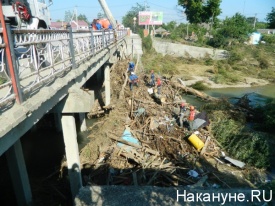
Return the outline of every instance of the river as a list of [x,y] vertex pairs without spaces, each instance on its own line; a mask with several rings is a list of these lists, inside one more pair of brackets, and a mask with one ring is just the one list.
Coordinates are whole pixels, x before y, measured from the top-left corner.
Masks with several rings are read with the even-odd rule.
[[[211,89],[204,91],[207,94],[214,97],[224,98],[228,98],[230,102],[234,103],[238,100],[235,98],[239,98],[245,95],[245,94],[249,94],[250,105],[253,106],[263,105],[265,104],[267,100],[275,102],[275,85],[267,85],[265,86],[252,87],[242,88],[227,88]],[[196,97],[195,99],[193,95],[185,95],[183,98],[188,102],[198,107],[202,105],[205,102],[203,102],[197,98]]]

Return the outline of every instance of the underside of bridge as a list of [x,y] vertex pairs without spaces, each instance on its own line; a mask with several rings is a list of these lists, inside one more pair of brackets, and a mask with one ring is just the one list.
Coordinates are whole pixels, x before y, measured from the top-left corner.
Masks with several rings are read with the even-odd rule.
[[110,90],[110,66],[121,58],[121,54],[125,48],[125,42],[121,41],[107,49],[104,49],[95,56],[79,65],[76,69],[70,71],[69,73],[54,80],[54,82],[36,92],[20,105],[15,103],[12,108],[2,113],[0,120],[1,125],[6,125],[0,129],[0,141],[0,155],[5,154],[10,173],[11,180],[14,188],[14,191],[18,205],[27,205],[32,203],[32,194],[25,162],[20,138],[28,131],[46,114],[50,112],[54,112],[56,130],[62,130],[63,134],[67,164],[71,188],[72,198],[75,197],[82,185],[80,170],[79,152],[77,138],[77,127],[75,118],[77,113],[80,124],[80,130],[86,130],[85,113],[89,112],[94,102],[96,91],[87,89],[84,85],[91,79],[96,77],[99,81],[103,79],[104,97],[103,101],[106,106],[110,104],[111,97]]

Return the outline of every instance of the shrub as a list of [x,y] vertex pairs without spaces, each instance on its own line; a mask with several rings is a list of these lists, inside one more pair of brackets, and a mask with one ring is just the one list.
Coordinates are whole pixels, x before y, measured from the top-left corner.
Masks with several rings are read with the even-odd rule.
[[199,81],[194,84],[190,85],[191,87],[197,90],[201,90],[201,91],[209,89],[203,82],[204,81]]
[[229,154],[229,155],[250,165],[260,168],[265,168],[269,166],[271,150],[268,143],[268,136],[264,133],[249,130],[245,127],[246,123],[245,116],[240,113],[239,112],[236,118],[236,113],[230,113],[230,110],[226,107],[221,107],[222,101],[217,104],[209,104],[202,108],[207,111],[211,120],[211,128],[215,137]]
[[263,58],[264,57],[260,57],[256,60],[258,60],[260,68],[263,69],[268,69],[268,68],[270,65],[267,59]]

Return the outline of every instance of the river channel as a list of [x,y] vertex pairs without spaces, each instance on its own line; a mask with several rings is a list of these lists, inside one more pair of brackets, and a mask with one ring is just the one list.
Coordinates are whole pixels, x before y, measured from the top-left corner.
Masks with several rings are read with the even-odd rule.
[[[275,101],[275,85],[268,85],[264,86],[253,87],[241,88],[227,88],[211,89],[204,91],[207,94],[214,97],[223,98],[228,98],[231,103],[235,103],[238,99],[246,94],[250,94],[248,96],[250,101],[250,105],[253,106],[259,106],[263,105],[268,101]],[[198,107],[204,103],[198,99],[191,95],[185,95],[183,98],[188,102]]]

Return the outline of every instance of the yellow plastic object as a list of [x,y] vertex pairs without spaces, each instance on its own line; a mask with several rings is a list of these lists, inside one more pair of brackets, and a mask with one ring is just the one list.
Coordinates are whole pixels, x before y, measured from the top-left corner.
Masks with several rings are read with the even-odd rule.
[[204,147],[204,143],[201,141],[199,137],[194,134],[192,134],[188,139],[197,150],[199,151]]

